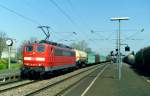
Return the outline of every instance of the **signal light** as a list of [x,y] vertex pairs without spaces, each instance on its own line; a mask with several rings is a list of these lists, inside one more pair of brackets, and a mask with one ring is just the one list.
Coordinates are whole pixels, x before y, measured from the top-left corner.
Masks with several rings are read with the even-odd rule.
[[130,51],[130,47],[128,46],[126,46],[125,49],[125,51]]
[[118,51],[118,49],[115,50]]

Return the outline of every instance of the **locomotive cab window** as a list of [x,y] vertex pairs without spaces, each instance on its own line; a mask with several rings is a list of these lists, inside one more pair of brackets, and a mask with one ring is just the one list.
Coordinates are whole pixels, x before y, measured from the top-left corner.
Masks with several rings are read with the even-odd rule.
[[39,45],[38,47],[37,45],[37,50],[35,51],[40,52],[44,52],[45,50],[45,46],[41,45]]
[[66,56],[75,56],[75,54],[73,52],[69,51],[63,51],[63,55]]
[[70,51],[58,49],[55,49],[55,56],[75,56],[75,53]]
[[63,56],[63,51],[59,49],[55,49],[55,56]]
[[26,48],[26,52],[32,52],[33,50],[33,46],[27,46]]
[[73,52],[71,52],[71,56],[75,56],[75,53]]

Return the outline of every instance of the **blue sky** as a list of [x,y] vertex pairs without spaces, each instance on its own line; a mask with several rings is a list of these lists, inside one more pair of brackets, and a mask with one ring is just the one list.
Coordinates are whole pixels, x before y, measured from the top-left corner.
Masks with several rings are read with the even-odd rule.
[[[9,37],[17,40],[17,47],[24,40],[26,40],[32,37],[41,38],[45,38],[44,34],[37,28],[38,24],[50,26],[53,30],[51,30],[51,36],[50,40],[63,43],[65,44],[69,44],[75,41],[85,40],[88,44],[93,50],[102,54],[107,54],[110,50],[114,50],[116,46],[115,44],[116,32],[118,28],[118,22],[110,21],[110,17],[130,17],[129,21],[121,21],[121,33],[122,43],[126,43],[130,45],[132,50],[136,51],[143,47],[150,45],[150,39],[149,41],[150,35],[149,36],[150,28],[150,5],[149,7],[150,1],[148,0],[54,0],[58,5],[67,15],[71,19],[69,19],[49,0],[0,0],[0,11],[1,12],[0,19],[0,31],[5,32]],[[38,22],[39,23],[34,23],[27,20],[1,7],[4,6],[22,15]],[[137,32],[137,34],[129,39],[131,40],[126,40],[125,38]],[[139,31],[144,27],[144,33]],[[91,29],[95,31],[94,33],[91,33]],[[71,33],[76,31],[77,35]],[[69,42],[64,40],[70,40]]]

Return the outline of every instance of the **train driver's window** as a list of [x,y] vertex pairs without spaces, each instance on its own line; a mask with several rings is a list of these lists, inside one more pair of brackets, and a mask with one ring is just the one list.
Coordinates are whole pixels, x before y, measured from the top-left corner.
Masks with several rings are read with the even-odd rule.
[[40,45],[38,46],[37,47],[37,52],[44,52],[45,50],[45,46],[41,45]]
[[33,50],[33,46],[27,46],[26,48],[26,52],[32,52]]

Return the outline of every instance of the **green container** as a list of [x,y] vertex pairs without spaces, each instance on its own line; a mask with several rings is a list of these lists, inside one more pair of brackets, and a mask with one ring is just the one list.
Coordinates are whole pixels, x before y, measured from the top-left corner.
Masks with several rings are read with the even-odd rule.
[[91,64],[95,63],[95,53],[88,53],[88,64]]
[[106,57],[101,55],[100,56],[100,62],[102,62],[106,61]]

